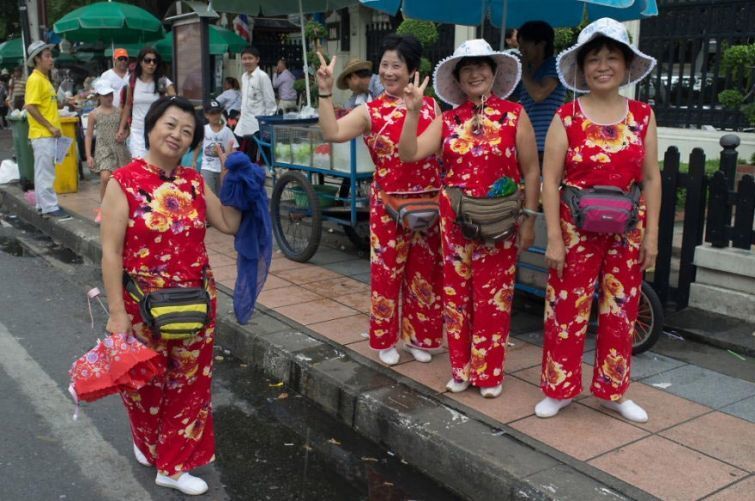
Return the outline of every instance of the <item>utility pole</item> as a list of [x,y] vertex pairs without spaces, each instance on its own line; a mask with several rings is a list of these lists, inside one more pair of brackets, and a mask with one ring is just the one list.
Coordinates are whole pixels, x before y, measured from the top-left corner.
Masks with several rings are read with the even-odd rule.
[[31,36],[29,22],[29,14],[26,0],[18,0],[18,4],[20,19],[22,39],[23,58],[22,65],[24,69],[24,75],[28,77],[28,69],[26,62],[27,47],[31,42]]

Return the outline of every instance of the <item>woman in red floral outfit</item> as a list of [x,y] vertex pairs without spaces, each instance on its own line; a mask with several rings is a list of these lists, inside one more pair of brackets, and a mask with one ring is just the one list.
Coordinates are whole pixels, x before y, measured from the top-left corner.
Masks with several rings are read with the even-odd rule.
[[[442,341],[441,289],[440,242],[438,226],[434,225],[425,232],[413,231],[398,224],[387,212],[378,191],[400,196],[431,197],[440,190],[440,168],[433,154],[410,163],[402,162],[398,155],[398,143],[407,110],[401,95],[411,76],[418,69],[422,47],[413,36],[390,35],[384,39],[379,72],[385,91],[381,97],[355,109],[337,121],[331,99],[335,56],[328,66],[320,54],[321,65],[318,71],[320,125],[323,137],[326,141],[345,142],[363,134],[376,168],[370,201],[371,276],[370,347],[378,350],[381,361],[390,366],[399,362],[399,354],[395,347],[400,333],[405,347],[417,361],[428,362],[432,359],[428,350],[440,348]],[[420,130],[424,130],[440,113],[433,98],[425,98],[422,103]]]
[[[657,135],[653,111],[647,104],[624,98],[619,93],[620,86],[640,80],[652,70],[656,60],[631,47],[625,28],[613,19],[603,18],[588,25],[580,34],[578,44],[559,55],[558,66],[562,83],[573,90],[589,93],[559,109],[550,127],[546,140],[543,179],[543,203],[548,229],[546,260],[551,269],[546,290],[545,325],[541,387],[547,397],[534,408],[538,417],[552,417],[582,392],[581,369],[584,341],[596,284],[600,292],[596,358],[590,390],[605,407],[616,411],[629,420],[640,422],[648,421],[647,413],[638,405],[623,397],[630,383],[631,335],[637,315],[643,271],[653,266],[656,257],[661,188],[657,156]],[[638,182],[642,187],[642,198],[639,203],[639,222],[627,233],[596,233],[577,228],[569,206],[560,199],[560,183],[580,189],[602,186],[616,187],[627,192]]]
[[493,243],[469,239],[463,235],[449,197],[449,190],[459,188],[467,195],[478,198],[494,198],[502,195],[499,188],[502,184],[515,194],[524,176],[526,205],[532,215],[537,208],[539,192],[539,167],[534,131],[527,115],[521,105],[505,100],[519,81],[520,67],[517,59],[507,54],[493,51],[485,40],[471,40],[462,44],[453,55],[437,64],[434,80],[436,92],[441,99],[456,107],[440,116],[423,132],[417,128],[422,99],[428,78],[420,86],[418,76],[405,90],[404,99],[409,110],[399,146],[400,157],[408,162],[441,149],[444,171],[443,190],[441,194],[441,222],[444,286],[443,291],[444,313],[452,375],[447,387],[451,392],[462,392],[471,384],[479,388],[483,397],[497,397],[502,391],[504,361],[509,331],[518,249],[529,247],[534,239],[534,218],[528,216],[519,228],[519,243],[515,235]]
[[[194,495],[204,493],[208,487],[206,482],[187,473],[214,460],[214,436],[210,394],[216,307],[216,292],[204,243],[207,222],[223,233],[236,234],[242,215],[234,208],[223,206],[211,190],[206,190],[202,177],[196,170],[178,165],[183,154],[201,142],[203,129],[197,125],[193,106],[182,97],[163,97],[152,105],[145,118],[146,155],[119,169],[108,184],[102,206],[101,238],[103,249],[102,267],[110,314],[106,330],[115,333],[132,332],[138,339],[160,354],[168,370],[140,390],[120,394],[129,414],[137,462],[157,468],[156,484]],[[194,336],[184,340],[164,340],[154,334],[142,319],[138,303],[124,289],[122,283],[124,272],[131,276],[145,292],[165,288],[202,286],[204,277],[208,277],[211,302],[211,318],[206,327]]]

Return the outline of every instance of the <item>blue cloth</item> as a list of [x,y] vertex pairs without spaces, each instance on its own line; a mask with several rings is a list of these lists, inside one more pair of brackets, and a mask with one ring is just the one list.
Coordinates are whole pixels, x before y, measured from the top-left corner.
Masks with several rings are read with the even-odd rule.
[[228,170],[220,192],[220,199],[223,204],[238,209],[242,214],[241,224],[235,238],[235,248],[238,254],[237,261],[237,277],[234,292],[234,312],[239,323],[246,324],[252,316],[257,298],[263,287],[269,271],[272,257],[272,242],[271,221],[268,208],[268,198],[265,189],[265,170],[252,162],[243,152],[234,152],[228,156],[225,165]]
[[551,122],[556,112],[564,103],[566,92],[566,88],[560,83],[556,67],[556,58],[552,56],[543,62],[533,75],[533,79],[538,83],[542,83],[543,80],[548,77],[555,79],[557,82],[555,89],[542,102],[535,102],[527,91],[523,83],[519,82],[519,100],[524,108],[532,123],[536,137],[538,152],[543,152],[546,135]]

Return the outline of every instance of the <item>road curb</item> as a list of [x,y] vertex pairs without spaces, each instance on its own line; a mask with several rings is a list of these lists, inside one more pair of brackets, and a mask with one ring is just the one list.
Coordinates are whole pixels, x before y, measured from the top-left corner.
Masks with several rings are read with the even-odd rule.
[[[285,383],[363,435],[388,448],[443,485],[471,500],[510,499],[557,500],[624,499],[655,499],[650,495],[587,464],[576,460],[508,427],[493,422],[469,409],[418,384],[407,385],[404,377],[360,355],[347,350],[314,332],[262,306],[247,325],[239,325],[233,316],[232,291],[221,285],[218,296],[217,343],[240,359]],[[0,187],[0,204],[60,243],[95,263],[101,259],[98,229],[91,222],[76,218],[61,223],[43,218],[27,204],[20,189],[12,185]]]

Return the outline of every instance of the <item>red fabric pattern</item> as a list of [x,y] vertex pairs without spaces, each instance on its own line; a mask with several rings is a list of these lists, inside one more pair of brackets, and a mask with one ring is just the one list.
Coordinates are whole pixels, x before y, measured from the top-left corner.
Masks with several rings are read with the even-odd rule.
[[[211,320],[205,328],[194,337],[184,340],[156,340],[141,318],[138,304],[123,291],[126,310],[131,319],[134,335],[158,353],[167,370],[163,376],[156,378],[138,391],[122,391],[121,396],[129,415],[134,442],[161,473],[168,475],[191,470],[214,460],[214,435],[211,405],[211,383],[216,307],[216,291],[211,273],[207,268],[210,280]],[[200,286],[203,271],[209,264],[204,243],[206,214],[203,179],[197,171],[179,166],[170,180],[162,177],[158,169],[141,160],[136,160],[113,174],[126,195],[129,206],[129,221],[125,237],[123,256],[124,267],[145,289],[193,286]]]

